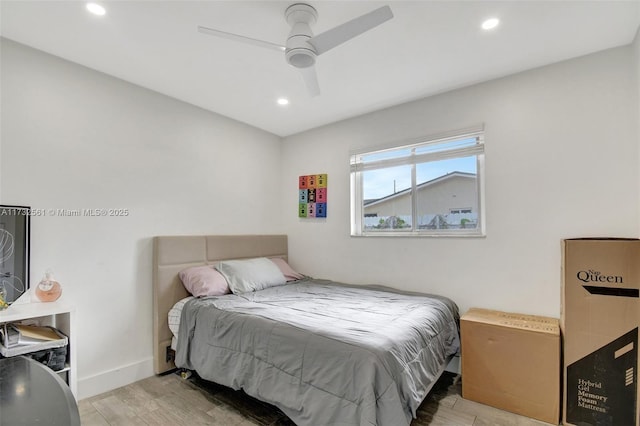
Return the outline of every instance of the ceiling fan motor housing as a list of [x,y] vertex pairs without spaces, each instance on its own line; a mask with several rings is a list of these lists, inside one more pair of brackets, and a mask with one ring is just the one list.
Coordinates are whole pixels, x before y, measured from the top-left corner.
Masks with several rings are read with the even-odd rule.
[[313,66],[316,61],[316,54],[315,49],[307,42],[313,35],[311,27],[317,21],[317,12],[314,8],[307,4],[301,3],[297,3],[288,7],[285,12],[286,21],[291,25],[291,30],[288,37],[286,45],[285,56],[288,63],[293,66],[299,68],[307,68]]

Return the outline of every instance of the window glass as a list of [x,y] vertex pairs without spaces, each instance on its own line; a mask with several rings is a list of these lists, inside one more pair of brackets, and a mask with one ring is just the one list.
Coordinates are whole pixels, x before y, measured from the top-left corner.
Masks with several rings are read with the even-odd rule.
[[[417,183],[416,187],[417,209],[417,225],[419,229],[444,229],[451,230],[476,228],[478,223],[477,161],[475,156],[464,157],[423,163],[416,165]],[[462,209],[458,206],[471,206]]]
[[412,224],[412,206],[411,173],[412,167],[407,165],[367,171],[363,172],[363,188],[364,198],[363,202],[364,218],[364,229],[369,231],[402,230],[410,229]]
[[351,156],[352,192],[352,235],[440,235],[473,236],[484,235],[482,208],[482,177],[484,165],[484,137],[481,131],[443,139],[437,139],[374,151],[356,153]]

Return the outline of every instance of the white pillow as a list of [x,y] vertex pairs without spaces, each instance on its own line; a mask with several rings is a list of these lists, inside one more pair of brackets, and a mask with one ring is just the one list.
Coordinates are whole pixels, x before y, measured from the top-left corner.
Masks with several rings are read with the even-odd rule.
[[223,261],[217,264],[215,268],[224,276],[232,292],[236,294],[260,290],[274,286],[283,285],[287,282],[285,277],[276,264],[266,258],[257,258],[253,259]]

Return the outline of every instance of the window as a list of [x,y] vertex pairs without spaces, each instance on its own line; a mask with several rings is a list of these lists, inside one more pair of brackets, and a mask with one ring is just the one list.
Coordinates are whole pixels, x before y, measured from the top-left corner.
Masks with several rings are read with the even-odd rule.
[[356,152],[351,154],[352,235],[361,236],[373,235],[396,236],[479,236],[484,235],[482,208],[483,192],[484,140],[482,127],[437,137],[426,138],[396,146]]

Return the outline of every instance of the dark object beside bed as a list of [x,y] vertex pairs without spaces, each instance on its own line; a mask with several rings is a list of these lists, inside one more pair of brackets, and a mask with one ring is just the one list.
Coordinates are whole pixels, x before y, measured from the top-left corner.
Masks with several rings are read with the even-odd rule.
[[196,370],[201,377],[237,389],[242,388],[249,394],[277,406],[298,425],[409,425],[420,404],[459,347],[457,306],[448,299],[438,296],[408,294],[386,289],[351,286],[325,281],[308,279],[251,293],[196,299],[187,303],[183,309],[176,358],[176,366]]

